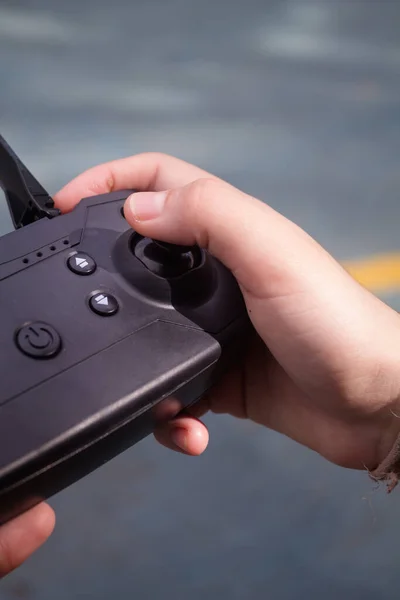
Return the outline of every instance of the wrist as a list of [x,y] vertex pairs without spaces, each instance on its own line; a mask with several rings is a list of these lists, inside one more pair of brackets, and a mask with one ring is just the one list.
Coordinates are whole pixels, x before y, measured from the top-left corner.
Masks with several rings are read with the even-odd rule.
[[[388,491],[394,489],[400,479],[400,339],[400,321],[397,313],[385,305],[380,305],[381,311],[376,311],[370,322],[374,321],[374,333],[371,337],[375,343],[364,345],[368,359],[364,356],[361,361],[362,367],[352,382],[360,382],[356,386],[358,393],[352,396],[353,401],[358,398],[355,403],[361,411],[361,421],[365,424],[361,427],[366,434],[361,445],[369,459],[364,466],[375,481],[381,481],[387,483]],[[349,405],[353,404],[350,399]]]
[[377,450],[376,465],[368,472],[373,480],[380,482],[386,482],[389,494],[396,486],[400,480],[400,411],[398,414],[392,407],[388,406],[389,415],[387,425],[383,429]]

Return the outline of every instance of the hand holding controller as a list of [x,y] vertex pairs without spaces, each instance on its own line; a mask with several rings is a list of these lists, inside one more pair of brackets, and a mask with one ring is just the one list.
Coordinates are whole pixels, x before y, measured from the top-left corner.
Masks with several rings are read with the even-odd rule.
[[[123,214],[125,200],[133,191],[126,190],[85,198],[71,211],[64,214],[54,207],[50,198],[29,174],[28,192],[23,194],[27,171],[3,142],[3,162],[13,163],[3,184],[17,230],[0,239],[0,282],[4,317],[0,329],[0,344],[4,350],[0,365],[0,525],[84,476],[153,431],[167,414],[169,419],[201,398],[238,356],[250,327],[242,294],[232,274],[207,252],[197,247],[176,246],[141,236],[132,229]],[[171,414],[171,397],[176,411]]]
[[[57,469],[69,455],[68,436],[80,432],[71,428],[55,441],[63,451],[59,458],[40,442],[52,428],[68,425],[71,395],[88,399],[85,408],[98,409],[99,398],[91,396],[91,380],[79,364],[91,366],[96,359],[95,345],[107,341],[100,364],[94,369],[104,409],[95,413],[101,418],[82,422],[94,441],[93,447],[106,453],[111,439],[116,452],[147,429],[141,418],[147,414],[156,425],[155,436],[163,445],[195,455],[203,452],[208,434],[197,418],[209,410],[251,420],[281,432],[337,464],[369,471],[376,480],[388,480],[392,490],[399,477],[399,430],[400,378],[398,372],[400,332],[398,314],[362,288],[306,233],[271,208],[197,168],[171,157],[149,154],[117,161],[91,169],[66,186],[55,198],[56,210],[44,193],[32,198],[15,219],[17,223],[41,219],[30,228],[32,233],[50,218],[58,238],[49,246],[30,251],[25,238],[11,234],[7,243],[9,253],[14,239],[14,255],[19,257],[1,265],[0,285],[15,278],[14,268],[33,264],[38,274],[31,286],[33,300],[41,293],[34,287],[53,278],[58,285],[68,272],[68,282],[47,289],[46,299],[50,310],[58,300],[57,310],[46,312],[46,322],[26,323],[36,353],[46,342],[47,326],[63,322],[69,326],[56,327],[62,345],[51,358],[28,360],[34,377],[39,363],[44,370],[69,356],[66,351],[78,332],[82,332],[74,349],[75,364],[57,372],[61,399],[49,404],[41,421],[26,403],[15,435],[23,444],[33,431],[43,456]],[[203,398],[175,418],[163,421],[198,394],[181,394],[180,406],[168,398],[152,405],[150,398],[159,397],[165,382],[199,382],[201,391],[206,388],[201,374],[207,379],[214,356],[217,375],[223,354],[227,357],[228,374]],[[255,336],[240,367],[230,370],[229,350],[242,343],[241,331],[225,344],[224,334],[232,331],[229,326],[217,335],[218,324],[238,313],[244,316],[244,330],[248,324],[237,282],[252,323],[260,337]],[[125,425],[129,424],[129,407],[143,399],[143,413],[135,418],[125,440],[118,426],[107,434],[105,447],[92,424],[102,426],[128,407]],[[18,562],[18,519],[0,528],[1,547],[11,530],[14,562]],[[162,316],[154,324],[130,330],[132,317],[145,322],[153,310]],[[133,368],[139,393],[131,396],[132,388],[126,389],[125,373]],[[22,477],[15,479],[15,491],[30,480],[15,461],[10,468]],[[18,321],[26,319],[26,310],[41,312],[41,305],[24,300]],[[44,265],[64,253],[66,258],[50,270],[34,261],[45,256]],[[24,522],[31,533],[38,522],[37,513],[29,512]],[[64,382],[72,368],[79,374],[71,381],[71,394],[65,393]],[[77,476],[73,462],[63,475],[63,484]],[[160,355],[169,375],[159,378],[156,372]],[[189,335],[192,354],[182,364],[182,353]],[[132,187],[141,191],[126,199],[127,194],[113,191]],[[150,365],[153,370],[151,381],[160,386],[154,392],[147,367],[144,372],[137,366]],[[158,352],[160,340],[172,350],[171,356]],[[75,215],[68,223],[69,239],[61,225],[71,213]],[[87,361],[78,362],[90,344],[92,353]],[[125,219],[117,217],[114,205],[123,206]],[[108,402],[115,394],[122,399],[107,410]],[[110,361],[116,366],[111,379],[107,377]],[[105,204],[108,209],[107,226],[102,216]],[[83,466],[93,465],[90,451]],[[58,288],[68,291],[66,303]],[[75,252],[83,238],[82,254]],[[42,538],[50,532],[41,526]],[[7,438],[0,449],[7,452]],[[13,404],[14,396],[1,409]],[[43,243],[43,235],[38,235],[37,243]],[[180,276],[164,277],[172,271]],[[10,349],[10,338],[2,341]],[[165,244],[185,245],[180,249]],[[7,495],[14,488],[4,486]],[[207,311],[210,302],[217,308]],[[12,344],[14,361],[17,346]],[[39,384],[46,386],[51,376]],[[138,343],[130,346],[135,335]]]

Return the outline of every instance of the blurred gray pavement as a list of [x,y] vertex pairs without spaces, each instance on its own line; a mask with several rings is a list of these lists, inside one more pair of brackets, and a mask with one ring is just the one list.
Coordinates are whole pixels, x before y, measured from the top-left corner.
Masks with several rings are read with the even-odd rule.
[[[267,202],[306,229],[340,260],[400,249],[400,2],[396,0],[247,0],[198,0],[96,1],[0,0],[0,130],[51,194],[80,172],[100,162],[148,150],[167,152],[202,166]],[[400,503],[398,493],[388,496],[376,489],[365,474],[341,470],[279,435],[233,419],[207,417],[211,433],[210,449],[199,459],[175,455],[148,439],[52,500],[59,520],[53,537],[32,559],[0,584],[0,599],[58,600],[127,598],[160,600],[247,599],[395,600],[400,596]],[[3,206],[2,232],[9,227]],[[400,306],[396,293],[386,300]]]

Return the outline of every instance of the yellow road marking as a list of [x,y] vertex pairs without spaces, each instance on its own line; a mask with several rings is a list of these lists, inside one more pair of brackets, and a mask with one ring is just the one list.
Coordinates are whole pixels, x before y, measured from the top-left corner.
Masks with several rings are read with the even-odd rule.
[[376,293],[400,290],[400,253],[389,253],[387,254],[377,255],[365,258],[358,261],[351,261],[342,263],[344,267],[350,274],[354,278],[362,285],[371,291]]

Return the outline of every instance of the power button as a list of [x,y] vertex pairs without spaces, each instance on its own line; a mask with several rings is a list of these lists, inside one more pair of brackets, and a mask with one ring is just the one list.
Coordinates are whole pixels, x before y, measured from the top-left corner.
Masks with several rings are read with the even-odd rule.
[[27,355],[34,358],[50,358],[55,356],[59,351],[61,347],[61,339],[55,328],[45,323],[39,322],[26,325],[17,331],[16,340],[18,348]]

